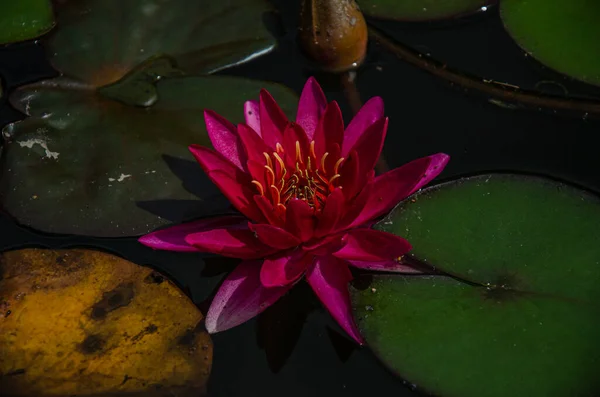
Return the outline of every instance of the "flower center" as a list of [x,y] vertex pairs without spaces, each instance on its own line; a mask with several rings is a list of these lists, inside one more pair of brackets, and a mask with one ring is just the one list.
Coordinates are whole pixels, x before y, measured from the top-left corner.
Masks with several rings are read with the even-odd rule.
[[343,156],[333,163],[326,151],[318,161],[314,150],[315,142],[311,140],[309,153],[302,153],[300,142],[296,140],[295,149],[295,158],[287,157],[287,166],[285,160],[285,150],[281,144],[277,143],[275,152],[269,153],[263,152],[266,162],[264,166],[265,172],[265,186],[260,182],[256,180],[251,181],[257,188],[260,194],[269,198],[274,207],[278,207],[285,210],[285,205],[293,198],[305,201],[312,209],[321,210],[327,197],[337,186],[340,175],[338,171],[341,164],[344,160]]

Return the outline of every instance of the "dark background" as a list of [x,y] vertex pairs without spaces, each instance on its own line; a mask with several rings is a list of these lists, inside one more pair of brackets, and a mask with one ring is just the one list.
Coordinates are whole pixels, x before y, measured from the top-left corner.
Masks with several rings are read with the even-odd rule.
[[[600,131],[600,123],[589,114],[565,114],[550,110],[502,108],[489,102],[490,96],[458,87],[398,59],[379,45],[371,41],[367,59],[357,73],[356,83],[363,101],[377,95],[383,97],[390,122],[384,153],[389,166],[393,168],[416,158],[436,152],[447,152],[452,158],[440,180],[458,176],[495,170],[529,172],[558,178],[600,192],[598,145],[596,136]],[[258,318],[231,330],[214,335],[214,366],[209,385],[210,396],[349,396],[384,395],[405,396],[418,395],[414,388],[388,372],[367,349],[359,349],[345,336],[302,282],[286,297]],[[599,97],[597,89],[570,80],[542,66],[523,53],[504,30],[496,8],[490,8],[487,12],[454,21],[418,24],[377,21],[369,21],[399,41],[467,73],[532,89],[541,81],[552,81],[536,88],[550,94],[563,95],[566,89],[570,96]],[[139,264],[149,265],[172,277],[204,310],[212,293],[226,272],[235,266],[235,261],[216,258],[203,259],[203,255],[156,252],[142,246],[134,239],[97,239],[80,237],[44,235],[21,227],[4,215],[0,217],[0,250],[36,246],[50,247],[85,246],[104,249]],[[296,2],[278,0],[273,2],[281,12],[281,19],[271,27],[281,36],[279,49],[247,64],[220,72],[283,83],[299,93],[307,77],[315,74],[330,100],[338,100],[348,122],[352,115],[338,77],[312,71],[295,45],[295,27],[298,11]],[[40,45],[31,42],[0,48],[0,71],[5,93],[20,85],[55,75]],[[0,101],[0,126],[24,117],[10,107],[5,96]]]

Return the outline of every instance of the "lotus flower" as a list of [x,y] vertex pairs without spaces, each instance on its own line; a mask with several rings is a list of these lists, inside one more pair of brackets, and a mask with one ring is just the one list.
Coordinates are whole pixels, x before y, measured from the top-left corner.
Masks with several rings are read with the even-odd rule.
[[375,177],[374,167],[380,155],[388,124],[383,114],[383,101],[378,97],[368,100],[345,130],[340,109],[335,101],[327,104],[323,91],[312,77],[303,88],[295,122],[290,122],[270,94],[262,89],[259,101],[245,102],[245,123],[235,126],[212,111],[205,111],[205,122],[214,150],[196,145],[189,146],[191,151],[205,172],[241,214],[196,221],[157,231],[142,237],[139,242],[156,249],[190,252],[196,250],[244,260],[224,281],[211,304],[205,321],[207,330],[212,333],[225,330],[247,321],[275,302],[303,277],[339,325],[358,343],[363,342],[352,316],[347,283],[352,279],[349,267],[392,272],[416,272],[398,260],[412,248],[404,238],[368,228],[375,219],[390,211],[393,206],[420,188],[440,173],[450,158],[443,153],[422,158]]

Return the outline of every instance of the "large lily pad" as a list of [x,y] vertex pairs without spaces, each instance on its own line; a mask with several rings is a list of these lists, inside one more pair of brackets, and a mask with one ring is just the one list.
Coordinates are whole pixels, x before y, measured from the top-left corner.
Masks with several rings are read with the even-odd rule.
[[174,57],[185,71],[198,73],[214,71],[235,64],[240,63],[267,52],[274,48],[275,42],[264,23],[265,15],[272,10],[266,0],[226,0],[222,1],[202,0],[191,1],[183,0],[68,0],[56,8],[58,27],[46,44],[52,62],[57,69],[68,76],[96,86],[101,86],[117,81],[138,64],[154,56],[166,54]]
[[600,327],[600,199],[586,192],[551,180],[534,177],[495,174],[468,178],[429,188],[399,205],[377,228],[405,236],[413,245],[412,258],[454,276],[375,276],[367,289],[354,290],[353,298],[360,327],[368,343],[385,364],[407,380],[437,395],[446,397],[529,397],[596,396],[599,386],[600,345],[597,341]]
[[20,0],[16,1],[2,1],[0,4],[0,44],[16,42],[35,38],[49,31],[55,25],[51,1],[49,0]]
[[496,3],[497,0],[446,0],[442,1],[438,0],[360,0],[359,4],[364,13],[379,18],[409,21],[421,21],[436,20],[455,17],[476,12],[487,6]]
[[591,84],[600,85],[600,47],[597,42],[600,32],[600,26],[597,21],[600,14],[600,2],[584,0],[556,0],[552,1],[538,0],[502,0],[500,7],[501,15],[506,28],[516,42],[533,57],[549,67],[574,78]]
[[[0,198],[3,208],[22,224],[47,232],[102,236],[122,236],[139,235],[171,222],[181,222],[227,209],[227,203],[204,175],[186,147],[193,143],[209,145],[203,119],[203,110],[209,107],[235,123],[243,122],[243,101],[257,97],[260,88],[268,88],[291,115],[298,99],[294,93],[279,85],[230,77],[174,77],[161,80],[157,70],[168,70],[153,63],[136,74],[130,74],[117,91],[107,87],[97,90],[76,81],[60,78],[23,87],[14,93],[10,101],[15,107],[31,117],[9,125],[3,131],[6,143],[2,156],[2,176],[0,180]],[[129,105],[137,100],[146,107]],[[147,80],[159,80],[154,84]]]
[[202,315],[193,303],[174,285],[159,273],[105,253],[83,249],[65,250],[26,249],[2,254],[0,258],[0,375],[1,395],[38,397],[84,395],[95,396],[198,396],[204,394],[212,363],[212,345],[210,337],[202,328]]

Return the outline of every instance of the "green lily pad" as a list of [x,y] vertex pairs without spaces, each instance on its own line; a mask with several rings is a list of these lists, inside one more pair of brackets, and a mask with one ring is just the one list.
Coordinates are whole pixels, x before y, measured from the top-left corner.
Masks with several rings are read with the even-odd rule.
[[0,44],[4,44],[33,39],[44,34],[54,27],[55,23],[51,2],[50,0],[19,0],[13,1],[7,0],[0,3]]
[[424,21],[444,19],[470,14],[479,11],[496,2],[496,0],[446,0],[442,1],[438,0],[360,0],[359,3],[362,11],[367,15],[379,18],[409,21]]
[[428,264],[449,275],[401,276],[393,275],[375,276],[367,289],[353,289],[353,299],[360,328],[369,345],[385,364],[406,380],[438,396],[451,397],[531,397],[596,396],[600,383],[597,369],[600,362],[600,345],[597,340],[600,330],[600,201],[595,195],[548,179],[506,174],[492,174],[458,180],[429,188],[403,202],[376,227],[405,237],[414,245],[410,260]]
[[557,0],[553,1],[535,0],[502,0],[500,7],[501,16],[507,30],[518,44],[529,54],[542,63],[559,72],[588,83],[600,85],[600,48],[596,42],[600,34],[600,26],[597,19],[600,14],[600,2],[584,0]]
[[[267,88],[290,115],[297,105],[297,95],[281,85],[232,77],[202,76],[173,77],[160,80],[153,85],[146,80],[152,79],[158,67],[141,68],[140,74],[128,74],[129,81],[119,82],[124,88],[108,97],[95,90],[76,81],[60,78],[30,85],[17,90],[11,97],[12,105],[31,117],[6,126],[2,132],[6,141],[2,156],[0,187],[1,206],[22,224],[47,232],[113,237],[139,235],[171,222],[181,222],[227,209],[227,203],[204,174],[186,148],[193,143],[210,145],[204,125],[203,109],[212,109],[235,123],[243,122],[243,102],[257,97],[260,89]],[[150,107],[132,106],[125,103],[129,97],[120,97],[116,94],[138,89],[140,81],[147,85],[141,90],[151,98],[156,95]]]
[[58,27],[46,44],[53,65],[66,75],[95,86],[103,86],[119,80],[132,68],[151,57],[166,54],[176,58],[179,67],[187,72],[207,73],[240,63],[274,49],[275,41],[262,20],[272,9],[266,0],[235,0],[223,1],[201,0],[192,1],[184,0],[70,0],[56,7]]

